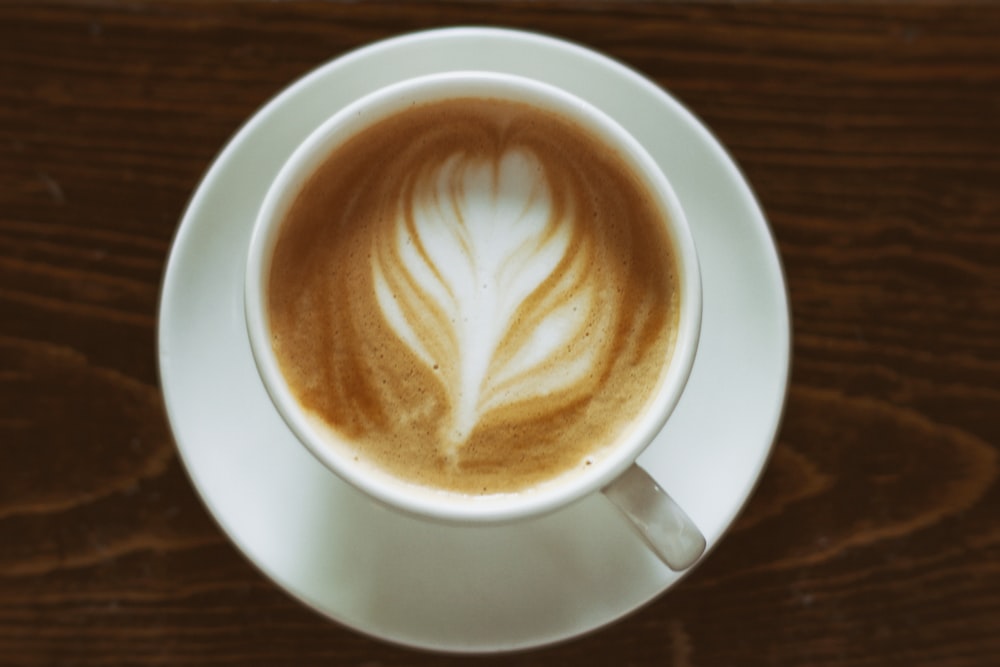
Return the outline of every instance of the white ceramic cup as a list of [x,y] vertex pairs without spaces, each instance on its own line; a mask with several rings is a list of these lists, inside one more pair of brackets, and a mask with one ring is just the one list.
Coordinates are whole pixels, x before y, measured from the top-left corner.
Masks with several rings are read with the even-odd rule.
[[[260,377],[278,412],[303,445],[334,473],[383,504],[420,518],[471,525],[485,525],[523,520],[560,509],[592,493],[602,492],[624,513],[638,533],[666,564],[676,570],[687,568],[704,552],[705,539],[679,506],[634,462],[665,425],[682,393],[693,364],[700,331],[701,313],[701,282],[696,250],[681,205],[657,164],[631,135],[598,108],[554,86],[512,75],[482,72],[453,72],[420,77],[385,87],[360,99],[330,117],[297,148],[276,176],[261,205],[250,242],[245,281],[245,312],[250,343]],[[307,418],[281,372],[271,342],[266,298],[271,256],[281,222],[307,178],[343,142],[378,121],[405,110],[408,106],[461,97],[500,98],[526,103],[570,119],[619,152],[665,213],[661,218],[674,248],[681,293],[677,337],[668,369],[650,401],[614,446],[584,471],[525,492],[477,496],[427,489],[355,462],[347,441],[331,447],[330,432],[320,433]]]

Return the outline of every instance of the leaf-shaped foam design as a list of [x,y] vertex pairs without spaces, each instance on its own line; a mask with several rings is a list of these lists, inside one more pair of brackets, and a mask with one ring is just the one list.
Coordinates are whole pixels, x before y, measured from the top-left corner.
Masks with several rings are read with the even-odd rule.
[[426,365],[437,370],[449,398],[451,418],[447,436],[455,453],[488,411],[567,388],[593,369],[593,361],[585,354],[557,363],[570,342],[584,334],[594,295],[582,288],[586,266],[587,246],[575,238],[570,209],[555,206],[540,163],[524,149],[505,152],[498,160],[475,159],[458,154],[415,177],[399,210],[389,245],[378,248],[372,265],[377,300],[396,333]]

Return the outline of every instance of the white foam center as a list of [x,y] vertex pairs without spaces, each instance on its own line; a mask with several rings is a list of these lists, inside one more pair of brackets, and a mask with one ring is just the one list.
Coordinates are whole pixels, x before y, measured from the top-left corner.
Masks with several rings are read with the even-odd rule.
[[[594,365],[586,346],[568,360],[552,363],[582,331],[594,306],[594,290],[586,289],[584,253],[575,252],[566,263],[576,229],[569,210],[556,219],[551,191],[540,162],[530,153],[511,150],[497,162],[455,155],[433,173],[417,177],[411,201],[401,203],[388,248],[375,253],[372,269],[378,301],[391,327],[424,363],[439,372],[449,397],[452,411],[448,436],[455,453],[487,412],[504,405],[555,392],[582,379]],[[502,344],[515,329],[519,343],[513,349]],[[555,285],[539,300],[539,286],[551,279]]]

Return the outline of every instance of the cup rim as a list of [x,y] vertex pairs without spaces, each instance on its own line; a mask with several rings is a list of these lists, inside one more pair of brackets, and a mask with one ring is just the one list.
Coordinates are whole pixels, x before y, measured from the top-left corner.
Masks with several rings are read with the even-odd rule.
[[[549,513],[603,488],[630,467],[662,429],[679,400],[694,363],[701,328],[702,297],[700,269],[694,242],[681,204],[664,173],[640,143],[607,114],[591,104],[555,86],[519,75],[476,71],[457,71],[419,76],[389,85],[359,98],[328,118],[299,144],[271,182],[253,225],[244,278],[244,313],[251,351],[264,388],[282,419],[303,446],[327,468],[380,503],[415,516],[452,523],[487,524],[510,522]],[[522,492],[478,496],[430,488],[403,480],[372,466],[358,466],[325,441],[307,419],[284,378],[270,343],[266,293],[271,254],[283,218],[309,175],[348,137],[414,103],[425,103],[455,97],[505,98],[563,113],[614,146],[662,207],[680,279],[680,308],[677,333],[671,357],[657,389],[617,445],[601,457],[589,469]]]

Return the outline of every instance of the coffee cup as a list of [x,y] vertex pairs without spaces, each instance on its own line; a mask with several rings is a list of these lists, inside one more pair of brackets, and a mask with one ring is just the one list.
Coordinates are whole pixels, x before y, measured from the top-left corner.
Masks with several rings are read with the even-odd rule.
[[701,287],[696,250],[680,203],[656,163],[627,131],[598,109],[561,89],[524,77],[489,72],[450,72],[411,79],[375,91],[333,114],[294,151],[275,177],[258,212],[247,257],[245,306],[248,335],[260,378],[278,412],[301,443],[335,474],[386,506],[423,519],[478,526],[526,520],[557,510],[596,492],[603,492],[665,563],[677,571],[691,565],[706,548],[697,526],[635,461],[664,426],[682,393],[694,361],[700,329]]

